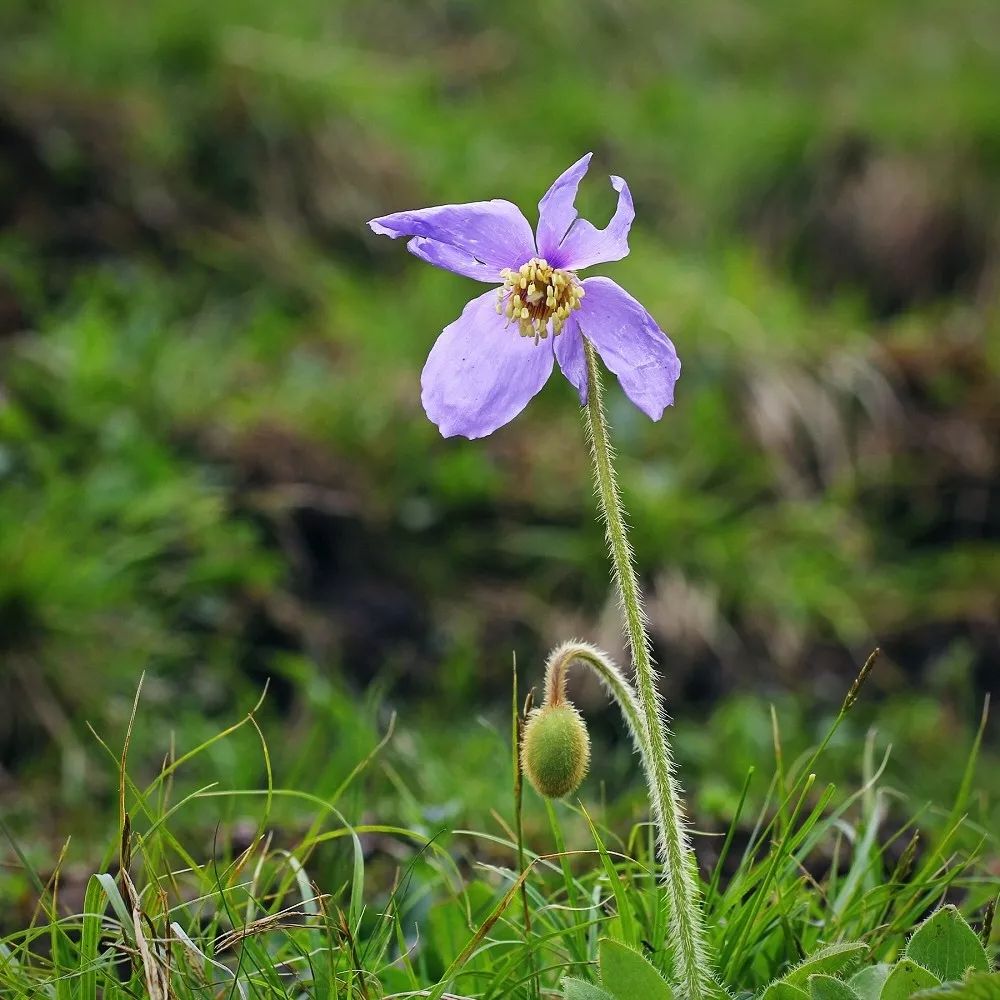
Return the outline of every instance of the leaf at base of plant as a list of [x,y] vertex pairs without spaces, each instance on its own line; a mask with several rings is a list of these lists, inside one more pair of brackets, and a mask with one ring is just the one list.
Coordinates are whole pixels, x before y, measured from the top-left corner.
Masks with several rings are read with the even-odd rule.
[[769,985],[761,996],[761,1000],[808,1000],[809,995],[805,990],[780,980]]
[[880,1000],[908,1000],[914,993],[940,985],[940,980],[928,970],[910,959],[902,959],[895,965],[884,983],[880,996]]
[[963,981],[949,983],[934,989],[919,992],[913,995],[913,1000],[1000,1000],[1000,973],[971,973]]
[[861,1000],[879,1000],[884,985],[892,969],[892,965],[885,963],[881,963],[863,968],[857,972],[849,979],[848,983]]
[[604,937],[599,944],[601,978],[604,989],[610,992],[616,1000],[673,1000],[672,990],[661,975],[643,955],[618,942]]
[[564,1000],[616,1000],[613,996],[603,989],[599,987],[581,980],[567,977],[563,981],[563,992]]
[[817,974],[809,977],[808,981],[810,1000],[858,1000],[857,996],[847,983],[833,976],[822,974]]
[[970,969],[977,972],[990,972],[990,964],[987,954],[979,938],[954,906],[949,905],[941,908],[920,925],[910,938],[905,950],[905,956],[921,965],[936,975],[942,983],[961,980]]
[[843,972],[857,963],[867,951],[867,945],[859,942],[850,942],[830,945],[820,949],[805,959],[797,966],[783,976],[780,981],[801,988],[806,987],[809,977],[813,975],[835,975]]

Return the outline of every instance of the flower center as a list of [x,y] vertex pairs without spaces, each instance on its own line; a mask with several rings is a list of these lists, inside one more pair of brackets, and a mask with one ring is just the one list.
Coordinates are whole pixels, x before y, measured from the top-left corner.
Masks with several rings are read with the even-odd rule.
[[552,267],[545,259],[535,257],[516,270],[506,268],[499,272],[505,283],[498,291],[497,312],[517,324],[521,337],[533,337],[536,343],[547,337],[550,320],[554,337],[559,334],[570,313],[580,307],[585,291],[573,271]]

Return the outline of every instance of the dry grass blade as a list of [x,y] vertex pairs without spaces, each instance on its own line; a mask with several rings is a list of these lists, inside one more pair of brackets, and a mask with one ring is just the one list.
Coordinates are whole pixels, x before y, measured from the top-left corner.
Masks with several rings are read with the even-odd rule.
[[135,907],[132,912],[132,919],[137,946],[139,953],[149,1000],[169,1000],[169,983],[168,976],[163,963],[156,955],[154,948],[147,939],[143,930],[143,916],[139,908]]
[[[215,944],[217,952],[229,950],[247,938],[271,930],[282,928],[288,929],[314,926],[315,922],[309,923],[294,923],[295,918],[301,918],[307,922],[317,914],[302,911],[295,907],[290,907],[254,920],[246,925],[219,936]],[[330,898],[327,894],[311,897],[310,902],[322,902]]]

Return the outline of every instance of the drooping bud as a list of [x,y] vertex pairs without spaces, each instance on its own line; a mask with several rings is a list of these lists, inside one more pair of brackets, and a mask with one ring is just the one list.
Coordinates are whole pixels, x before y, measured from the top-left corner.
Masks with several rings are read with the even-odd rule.
[[560,798],[572,793],[579,787],[589,768],[590,747],[588,732],[581,716],[573,706],[566,702],[550,704],[532,712],[525,727],[521,749],[522,768],[533,786],[541,795],[551,798]]

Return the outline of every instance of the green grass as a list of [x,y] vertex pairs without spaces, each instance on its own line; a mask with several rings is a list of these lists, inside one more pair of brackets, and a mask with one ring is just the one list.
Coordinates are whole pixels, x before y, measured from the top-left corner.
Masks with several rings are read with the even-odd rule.
[[[390,825],[370,815],[373,787],[389,777],[404,815],[409,800],[419,811],[422,791],[397,769],[393,744],[410,736],[404,727],[374,745],[334,792],[322,798],[283,784],[253,710],[202,746],[175,749],[152,780],[139,780],[129,771],[129,733],[122,751],[107,748],[106,766],[120,781],[120,828],[94,875],[65,863],[44,879],[22,852],[25,873],[38,887],[38,906],[28,927],[7,933],[0,943],[0,980],[8,997],[103,998],[146,996],[368,997],[449,994],[487,998],[548,996],[566,973],[593,980],[598,940],[610,937],[644,953],[662,973],[669,973],[665,903],[651,858],[651,829],[644,820],[619,838],[600,806],[561,802],[518,843],[510,787],[485,830],[455,829],[411,816],[408,825]],[[756,992],[827,945],[861,941],[857,960],[891,962],[900,957],[913,926],[945,899],[957,900],[964,912],[981,918],[998,891],[983,862],[996,849],[995,832],[981,827],[967,815],[976,748],[947,817],[936,820],[885,781],[885,764],[867,747],[862,786],[840,790],[825,780],[825,751],[842,719],[838,718],[819,745],[798,756],[776,744],[777,764],[769,780],[749,771],[741,799],[706,887],[705,913],[722,983],[735,993]],[[267,781],[249,788],[202,786],[188,775],[227,742],[252,746]],[[86,887],[81,907],[66,902],[70,880]],[[142,702],[137,698],[136,731],[143,726]]]

